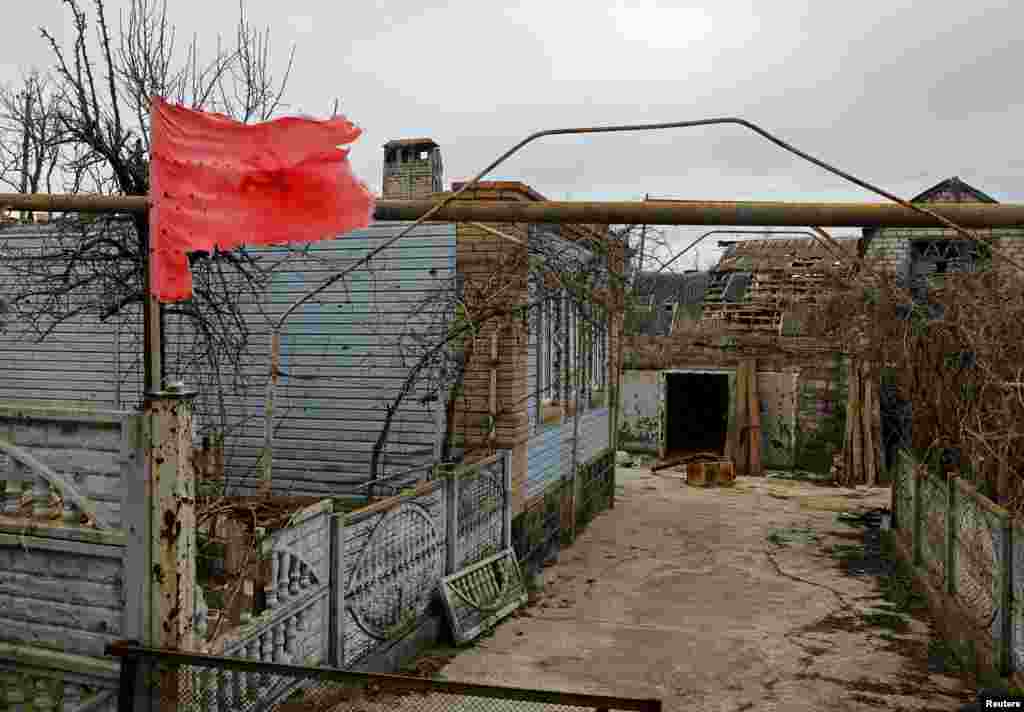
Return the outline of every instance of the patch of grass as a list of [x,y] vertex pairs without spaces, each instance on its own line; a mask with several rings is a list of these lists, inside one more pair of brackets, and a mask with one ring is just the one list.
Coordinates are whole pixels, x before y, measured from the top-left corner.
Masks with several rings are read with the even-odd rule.
[[945,671],[955,674],[964,674],[967,670],[961,657],[965,657],[966,650],[957,651],[957,644],[951,643],[939,637],[935,636],[928,641],[927,652],[929,663],[937,664]]
[[875,627],[881,627],[896,632],[906,632],[910,629],[910,625],[903,616],[887,612],[869,612],[863,614],[863,618],[868,625]]
[[865,554],[863,546],[847,544],[839,544],[824,548],[826,553],[841,560],[845,560],[863,558]]
[[773,544],[781,547],[796,543],[802,543],[806,544],[815,543],[820,541],[820,537],[814,530],[807,528],[794,528],[790,528],[778,529],[774,530],[768,535],[767,540]]
[[767,473],[766,478],[772,479],[819,483],[831,483],[833,479],[831,475],[796,469],[794,470],[774,470]]
[[912,573],[904,562],[897,556],[892,532],[882,532],[881,541],[881,554],[884,558],[893,563],[893,570],[891,574],[880,579],[879,584],[883,596],[898,611],[910,613],[927,610],[928,606],[926,598],[914,584]]

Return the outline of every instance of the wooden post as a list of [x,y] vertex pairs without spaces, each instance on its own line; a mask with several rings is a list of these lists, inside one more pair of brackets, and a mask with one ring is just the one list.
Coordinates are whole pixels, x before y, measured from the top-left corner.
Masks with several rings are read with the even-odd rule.
[[872,398],[871,417],[871,433],[874,452],[876,472],[876,483],[882,483],[883,473],[887,472],[889,463],[886,462],[885,449],[883,445],[881,433],[880,394],[880,379],[873,379],[870,384]]
[[847,418],[849,435],[849,451],[848,466],[845,473],[846,485],[854,485],[861,481],[861,476],[863,472],[862,437],[860,379],[860,366],[859,362],[851,360],[849,371],[849,378]]
[[757,386],[757,372],[756,361],[751,360],[747,362],[748,394],[748,411],[750,424],[748,433],[749,451],[749,475],[754,476],[763,476],[761,449],[762,440],[761,435],[760,409],[759,396]]
[[861,374],[861,386],[863,393],[863,407],[860,421],[863,433],[864,451],[865,483],[870,487],[874,487],[877,479],[877,459],[876,444],[873,437],[873,425],[874,401],[878,398],[872,391],[872,385],[867,362],[862,362],[860,370]]
[[746,361],[742,361],[737,365],[736,376],[736,399],[735,403],[737,440],[734,454],[735,460],[736,475],[749,475],[749,424],[748,413],[749,403]]
[[[195,393],[180,390],[146,394],[143,406],[145,434],[145,481],[149,540],[143,570],[152,580],[145,588],[150,591],[142,640],[145,646],[173,650],[191,650],[195,648],[194,619],[196,572],[195,510],[195,483],[191,457],[192,405]],[[183,691],[184,678],[171,671],[160,678],[161,698],[173,708]]]

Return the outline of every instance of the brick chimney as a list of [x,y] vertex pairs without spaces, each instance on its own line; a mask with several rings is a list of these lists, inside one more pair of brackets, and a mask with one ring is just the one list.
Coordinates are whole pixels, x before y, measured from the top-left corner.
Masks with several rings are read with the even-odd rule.
[[383,199],[427,199],[433,193],[442,191],[443,170],[439,145],[429,138],[391,140],[384,145],[385,155],[383,173]]

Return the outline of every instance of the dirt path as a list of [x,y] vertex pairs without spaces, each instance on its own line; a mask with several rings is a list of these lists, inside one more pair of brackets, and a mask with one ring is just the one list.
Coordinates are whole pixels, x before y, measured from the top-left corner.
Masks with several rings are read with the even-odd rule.
[[668,473],[620,469],[616,508],[598,516],[572,548],[562,552],[559,563],[545,571],[546,583],[537,603],[452,660],[442,671],[447,679],[663,699],[665,710],[952,710],[972,696],[957,676],[934,671],[938,658],[926,614],[905,615],[907,606],[884,599],[876,576],[858,574],[849,556],[860,551],[864,531],[838,521],[836,513],[889,505],[888,490],[854,491],[783,480],[741,478],[733,489],[692,489]]

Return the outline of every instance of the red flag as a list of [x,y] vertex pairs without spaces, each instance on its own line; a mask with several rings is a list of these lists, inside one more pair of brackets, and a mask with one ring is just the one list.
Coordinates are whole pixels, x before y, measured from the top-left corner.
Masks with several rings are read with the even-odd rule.
[[192,294],[192,281],[186,253],[191,251],[234,248],[244,244],[272,244],[326,239],[370,224],[375,200],[368,188],[351,173],[346,150],[338,146],[352,143],[362,131],[341,116],[324,121],[288,117],[248,126],[220,114],[207,113],[172,105],[157,97],[152,100],[151,131],[150,290],[162,302],[187,300]]

